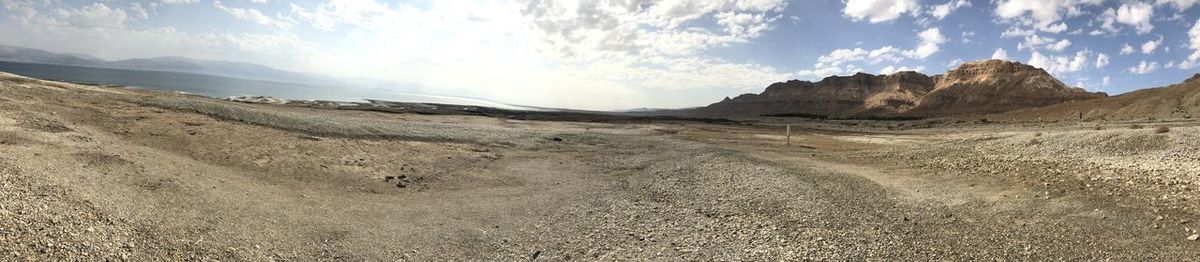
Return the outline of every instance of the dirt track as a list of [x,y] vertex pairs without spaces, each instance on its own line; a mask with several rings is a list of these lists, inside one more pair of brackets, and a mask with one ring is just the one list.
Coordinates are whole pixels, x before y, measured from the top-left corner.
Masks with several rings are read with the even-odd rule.
[[[1096,182],[1095,188],[1114,187],[1113,191],[1071,190],[1078,181],[1088,181],[1080,172],[991,174],[981,171],[1001,162],[980,162],[959,170],[949,159],[987,152],[962,150],[954,141],[1011,131],[1013,141],[1026,141],[1024,135],[1046,132],[1004,126],[897,133],[876,129],[883,134],[832,132],[813,124],[800,127],[793,146],[784,146],[775,128],[682,123],[612,124],[519,121],[477,117],[408,115],[239,104],[186,96],[42,82],[9,77],[0,91],[0,229],[0,255],[5,260],[112,259],[329,260],[638,260],[657,259],[680,260],[912,260],[955,259],[1178,260],[1200,256],[1200,242],[1187,240],[1197,217],[1195,208],[1177,201],[1151,202],[1158,189]],[[1186,136],[1196,128],[1176,128],[1172,136]],[[899,156],[907,152],[920,152],[921,160]],[[1176,194],[1187,198],[1195,189]],[[1033,164],[1025,169],[1047,169]]]

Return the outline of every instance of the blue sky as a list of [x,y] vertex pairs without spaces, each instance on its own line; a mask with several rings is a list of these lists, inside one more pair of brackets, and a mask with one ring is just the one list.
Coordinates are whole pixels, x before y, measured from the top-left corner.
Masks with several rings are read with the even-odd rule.
[[1199,71],[1195,65],[1200,56],[1199,0],[714,0],[710,1],[648,0],[387,1],[355,0],[293,2],[273,0],[64,1],[54,0],[0,0],[0,43],[114,59],[167,56],[248,62],[351,79],[375,79],[391,83],[377,88],[485,98],[507,103],[585,109],[700,106],[742,93],[759,92],[770,83],[792,79],[816,80],[832,74],[879,73],[910,70],[939,75],[961,62],[997,57],[1043,67],[1068,85],[1115,94],[1179,82]]

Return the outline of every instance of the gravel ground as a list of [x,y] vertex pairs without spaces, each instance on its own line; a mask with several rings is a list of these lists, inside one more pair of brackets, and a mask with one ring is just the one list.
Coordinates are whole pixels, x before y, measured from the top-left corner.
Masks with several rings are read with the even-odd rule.
[[921,167],[952,171],[967,175],[1015,177],[1038,184],[1060,186],[1058,190],[1075,190],[1094,191],[1109,195],[1133,197],[1162,208],[1180,208],[1193,211],[1200,210],[1200,190],[1200,127],[1176,127],[1161,133],[1150,127],[1137,129],[1125,127],[1098,130],[1094,128],[1033,130],[1002,132],[960,134],[941,142],[886,149],[868,157],[882,157],[912,162]]

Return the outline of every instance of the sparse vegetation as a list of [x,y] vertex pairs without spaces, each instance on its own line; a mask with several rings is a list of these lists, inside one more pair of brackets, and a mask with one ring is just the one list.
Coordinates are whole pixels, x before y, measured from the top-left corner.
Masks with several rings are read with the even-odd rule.
[[1141,129],[1144,127],[1138,124],[1132,124],[1130,127],[1130,129]]

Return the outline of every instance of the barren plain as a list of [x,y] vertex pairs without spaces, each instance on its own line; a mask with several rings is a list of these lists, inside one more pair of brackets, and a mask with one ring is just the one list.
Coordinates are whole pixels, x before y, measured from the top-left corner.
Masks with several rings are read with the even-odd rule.
[[[1189,119],[1130,122],[1005,122],[951,119],[896,121],[820,120],[789,118],[748,119],[724,124],[674,120],[570,121],[531,121],[480,116],[423,115],[230,102],[189,95],[52,82],[0,74],[0,260],[242,260],[246,261],[379,260],[989,260],[1185,260],[1200,257],[1200,190],[1200,124]],[[783,131],[789,123],[793,130],[789,144]]]

